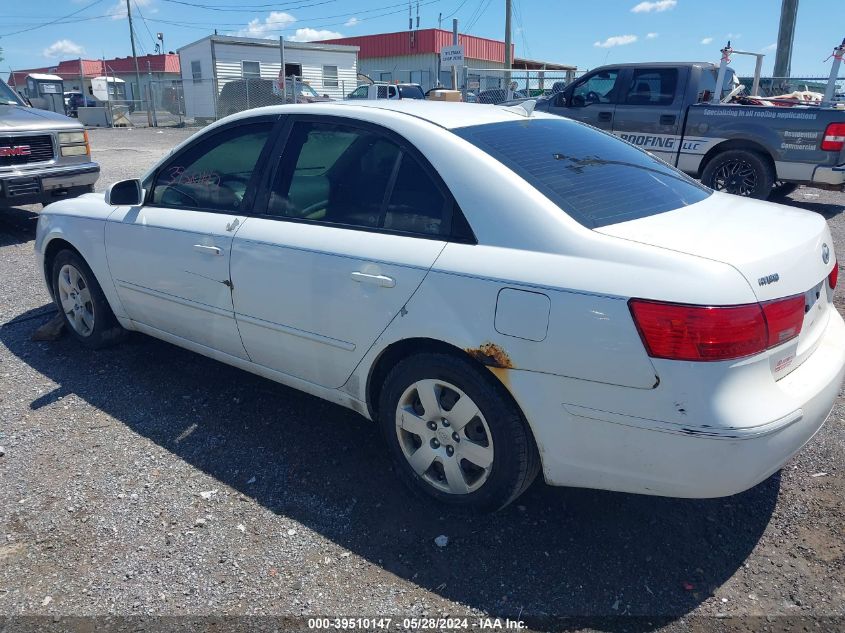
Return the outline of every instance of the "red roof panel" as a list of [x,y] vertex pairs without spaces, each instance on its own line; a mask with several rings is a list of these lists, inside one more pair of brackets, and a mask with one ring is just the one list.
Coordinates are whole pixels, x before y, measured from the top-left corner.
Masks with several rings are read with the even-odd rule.
[[[363,59],[422,54],[439,54],[442,47],[452,45],[452,31],[437,29],[423,29],[418,30],[325,40],[327,42],[360,46],[359,58]],[[465,57],[504,64],[505,42],[469,35],[459,34],[459,43],[464,46]]]

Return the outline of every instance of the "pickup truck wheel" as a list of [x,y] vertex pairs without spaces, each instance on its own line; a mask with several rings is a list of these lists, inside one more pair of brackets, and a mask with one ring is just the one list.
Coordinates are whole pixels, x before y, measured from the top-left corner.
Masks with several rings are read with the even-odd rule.
[[478,511],[495,511],[509,504],[530,485],[539,471],[539,457],[530,432],[520,412],[487,371],[476,367],[470,360],[442,353],[424,353],[404,359],[387,375],[379,404],[379,420],[399,475],[410,488],[448,504]]
[[774,182],[774,170],[768,161],[760,154],[749,150],[728,150],[714,156],[704,168],[701,179],[704,184],[715,190],[742,196],[760,199],[766,199],[770,195]]
[[61,250],[55,257],[52,268],[53,295],[58,309],[64,316],[68,331],[81,343],[88,348],[97,349],[111,345],[122,339],[126,332],[118,323],[92,271],[85,261],[76,252],[69,250]]

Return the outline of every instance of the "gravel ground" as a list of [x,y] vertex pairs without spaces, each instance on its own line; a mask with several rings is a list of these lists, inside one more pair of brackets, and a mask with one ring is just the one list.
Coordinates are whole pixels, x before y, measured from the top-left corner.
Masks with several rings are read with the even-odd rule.
[[[835,630],[845,616],[845,409],[840,398],[824,430],[782,471],[750,491],[724,500],[678,500],[545,486],[539,481],[515,504],[493,516],[464,516],[409,496],[394,475],[375,426],[347,410],[138,334],[117,348],[90,354],[67,338],[48,343],[30,342],[34,329],[45,321],[49,300],[32,258],[36,210],[26,208],[0,213],[0,269],[7,289],[0,307],[0,596],[0,616],[265,615],[394,616],[393,628],[408,616],[471,616],[520,617],[535,629],[587,626],[601,630],[678,631],[716,625],[752,630],[796,625],[798,616],[812,617],[808,630]],[[192,130],[92,130],[93,155],[104,167],[98,187],[139,174]],[[838,252],[845,253],[845,194],[800,188],[788,202],[827,217]],[[439,535],[449,536],[445,548],[434,543]],[[563,615],[589,620],[558,620]]]

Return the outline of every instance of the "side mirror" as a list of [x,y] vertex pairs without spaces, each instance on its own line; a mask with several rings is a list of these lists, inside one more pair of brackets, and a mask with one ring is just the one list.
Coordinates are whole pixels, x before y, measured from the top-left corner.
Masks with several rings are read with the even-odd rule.
[[143,202],[143,189],[140,180],[136,179],[120,181],[111,185],[106,189],[105,196],[105,201],[107,205],[114,206],[140,206]]

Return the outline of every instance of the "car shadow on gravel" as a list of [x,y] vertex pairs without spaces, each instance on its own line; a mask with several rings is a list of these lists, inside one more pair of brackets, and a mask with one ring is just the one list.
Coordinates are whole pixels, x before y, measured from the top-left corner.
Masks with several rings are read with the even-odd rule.
[[820,196],[817,194],[802,194],[800,188],[798,191],[782,201],[777,201],[786,205],[811,211],[822,215],[827,221],[845,211],[845,205],[815,200],[814,198]]
[[18,207],[4,208],[0,209],[0,247],[23,243],[27,242],[34,239],[36,226],[38,219],[38,213],[32,210],[34,206]]
[[[646,631],[661,627],[689,613],[731,577],[749,556],[770,520],[780,490],[779,474],[743,494],[718,500],[680,500],[596,491],[547,487],[538,480],[516,503],[491,516],[469,516],[411,496],[394,476],[377,427],[351,411],[144,336],[134,335],[120,346],[91,354],[68,337],[52,343],[31,343],[32,330],[45,321],[43,306],[0,328],[0,341],[17,357],[58,385],[29,404],[32,409],[43,407],[72,392],[134,431],[275,513],[294,519],[375,565],[440,596],[499,617],[521,617],[534,628],[571,628],[573,620],[607,631]],[[433,541],[439,535],[449,536],[448,546],[439,549]],[[114,459],[106,450],[100,459]]]

